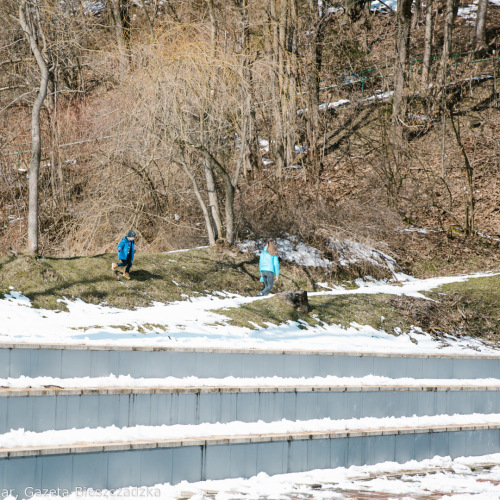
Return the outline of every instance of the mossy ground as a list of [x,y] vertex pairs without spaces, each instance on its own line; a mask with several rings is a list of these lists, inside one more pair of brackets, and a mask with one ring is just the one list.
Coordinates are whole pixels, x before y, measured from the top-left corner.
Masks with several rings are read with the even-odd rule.
[[381,294],[375,295],[352,295],[314,296],[308,299],[312,310],[308,313],[299,313],[291,306],[276,296],[264,301],[259,301],[236,308],[224,310],[224,314],[230,318],[232,324],[251,328],[264,327],[267,323],[280,324],[289,321],[300,321],[305,327],[323,323],[330,324],[338,324],[346,327],[354,323],[371,326],[389,333],[408,332],[412,326],[420,327],[425,331],[438,336],[443,334],[470,335],[496,341],[500,341],[500,276],[491,276],[483,278],[475,278],[468,281],[446,285],[426,294],[431,300],[419,298]]
[[[110,268],[115,258],[115,254],[68,258],[33,258],[25,256],[0,258],[0,292],[20,291],[32,301],[33,306],[51,309],[65,309],[63,298],[71,299],[80,298],[86,302],[129,309],[149,305],[154,302],[167,302],[224,291],[249,296],[255,296],[262,286],[259,280],[257,256],[228,249],[203,248],[182,252],[155,254],[138,254],[131,272],[131,281],[117,280]],[[390,332],[407,331],[414,325],[437,336],[446,333],[473,335],[496,341],[500,340],[500,276],[491,276],[443,286],[427,294],[430,300],[380,294],[374,295],[310,296],[311,313],[302,314],[276,296],[239,307],[221,311],[235,325],[253,327],[299,320],[304,327],[325,323],[347,326],[353,323],[367,325]],[[339,283],[352,288],[352,280],[359,276],[359,269],[353,269],[350,281],[339,282],[338,272],[297,266],[282,261],[280,278],[272,292],[302,289],[316,292],[318,282]],[[344,269],[343,278],[349,278]]]
[[[116,261],[116,254],[106,254],[89,257],[57,258],[34,258],[25,256],[0,258],[0,292],[7,293],[12,289],[21,292],[31,300],[34,307],[54,309],[64,309],[64,304],[58,300],[79,298],[92,304],[104,304],[128,309],[148,305],[154,302],[170,302],[190,296],[211,294],[215,292],[230,292],[249,296],[256,295],[262,288],[258,266],[258,256],[226,249],[210,248],[201,248],[188,251],[156,254],[144,254],[138,253],[130,273],[131,280],[117,280],[111,269],[111,263]],[[280,278],[274,288],[276,292],[293,289],[318,290],[317,282],[339,283],[338,277],[321,269],[297,266],[282,261],[280,271]],[[359,278],[359,270],[354,270],[351,276],[344,272],[343,278]]]

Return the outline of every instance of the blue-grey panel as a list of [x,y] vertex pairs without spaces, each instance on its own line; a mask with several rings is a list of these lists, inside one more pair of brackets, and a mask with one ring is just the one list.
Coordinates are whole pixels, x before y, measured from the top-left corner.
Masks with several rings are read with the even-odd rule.
[[206,371],[210,374],[211,369],[214,369],[213,373],[216,373],[218,362],[215,356],[211,363],[209,359],[204,359],[203,353],[187,352],[172,353],[170,357],[169,375],[177,377],[184,377],[194,375],[204,377],[218,376],[209,374],[206,375],[202,374]]
[[230,446],[230,465],[227,471],[228,475],[225,477],[230,477],[234,478],[239,477],[248,478],[257,475],[257,446],[252,443],[246,443],[244,444],[235,444]]
[[349,437],[347,440],[347,451],[346,458],[345,467],[348,467],[352,465],[360,465],[364,464],[364,447],[362,438],[353,437]]
[[[197,408],[198,421],[192,421],[193,424],[220,421],[221,416],[220,397],[219,393],[196,393],[189,396],[193,405]],[[188,400],[185,396],[181,395],[179,400],[183,401],[183,406],[182,413],[189,410]],[[193,415],[196,415],[193,410]]]
[[392,376],[394,378],[408,377],[415,378],[428,378],[423,370],[423,358],[418,358],[400,357],[398,358],[388,358],[388,362],[391,363],[393,359],[398,359],[397,366],[394,364],[395,371]]
[[98,415],[99,409],[99,401],[100,397],[96,394],[97,395],[86,395],[84,398],[80,396],[79,418],[80,426],[86,427],[87,426],[91,427],[95,425],[95,420]]
[[429,391],[423,390],[425,391],[420,391],[416,393],[418,402],[416,407],[419,415],[435,415],[435,391]]
[[449,446],[449,436],[454,433],[444,432],[436,432],[430,434],[429,449],[429,458],[433,458],[435,456],[448,456]]
[[415,435],[415,454],[414,459],[419,461],[424,459],[429,458],[430,452],[430,437],[429,433],[420,433]]
[[157,484],[170,483],[172,482],[172,471],[173,463],[172,458],[173,450],[170,448],[159,448],[161,449],[141,450],[141,486],[152,486]]
[[389,461],[395,461],[396,435],[389,435],[387,436],[372,436],[361,438],[356,438],[363,441],[364,445],[364,464],[374,464]]
[[296,393],[283,393],[283,404],[284,414],[288,415],[288,420],[297,420],[298,408],[298,399]]
[[287,468],[288,446],[286,441],[281,441],[279,442],[257,443],[257,467],[259,472],[264,471],[269,475],[286,473]]
[[415,454],[415,434],[403,434],[397,436],[395,447],[395,461],[399,463],[404,463],[411,460],[414,460]]
[[148,351],[145,356],[146,360],[144,373],[141,376],[149,378],[162,378],[168,376],[166,373],[169,369],[169,365],[171,353],[163,351]]
[[230,446],[223,445],[206,446],[205,467],[206,479],[223,479],[228,477],[228,473],[231,469],[231,455]]
[[64,427],[59,427],[59,429],[68,428],[81,428],[82,426],[80,410],[81,400],[81,395],[75,395],[73,396],[68,396],[57,398],[61,402],[58,406],[61,410],[65,412],[65,420],[61,415],[60,421],[62,426],[64,423]]
[[274,376],[292,377],[299,373],[297,355],[268,354],[263,356],[263,361],[261,365],[261,371],[257,372],[253,369],[251,373],[255,376],[267,377]]
[[33,497],[34,490],[42,485],[42,468],[40,460],[36,457],[26,457],[24,458],[3,459],[3,470],[4,468],[2,489],[12,489],[14,492],[13,496],[19,496],[19,498],[29,498]]
[[223,395],[225,396],[219,399],[220,415],[220,419],[217,421],[223,422],[227,422],[234,421],[237,413],[237,393],[228,393]]
[[157,394],[151,396],[149,401],[150,406],[149,410],[150,412],[149,419],[150,425],[160,425],[164,423],[168,422],[168,420],[162,418],[160,422],[159,417],[159,405],[161,400],[165,400],[168,396],[167,394]]
[[308,440],[289,440],[287,443],[287,472],[298,472],[303,471],[308,469]]
[[32,357],[32,364],[31,371],[38,376],[61,377],[62,375],[63,362],[62,361],[63,358],[62,353],[69,353],[80,352],[78,351],[68,351],[48,349],[41,349],[36,352],[36,355],[34,350]]
[[[128,399],[128,395],[101,395],[98,400],[98,412],[96,415],[97,421],[92,426],[99,426],[104,427],[114,425],[116,425],[116,420],[119,413],[121,399]],[[85,395],[81,397],[84,399],[87,397]]]
[[317,376],[321,376],[324,377],[329,375],[338,376],[339,370],[338,356],[337,356],[327,354],[323,355],[318,355],[319,360]]
[[11,349],[5,348],[0,348],[0,378],[8,378],[10,375],[10,371],[9,373],[11,362],[10,357]]
[[130,419],[131,423],[130,425],[151,425],[151,400],[153,396],[150,394],[133,394],[130,396],[131,408],[131,415]]
[[[89,350],[80,350],[64,349],[60,351],[45,349],[40,351],[42,352],[44,358],[50,357],[54,352],[59,353],[61,359],[57,366],[60,368],[60,376],[64,378],[73,377],[82,377],[89,376],[91,367],[91,356]],[[45,375],[45,372],[39,371],[40,375]]]
[[[253,421],[256,421],[260,419],[264,421],[272,421],[275,415],[274,400],[275,393],[258,393],[258,406],[253,409],[258,409],[258,414]],[[242,413],[240,408],[238,414]],[[252,421],[246,419],[242,421]],[[251,409],[250,411],[252,414],[253,412]]]
[[73,489],[80,488],[89,488],[100,489],[108,487],[108,463],[109,453],[79,453],[72,456],[73,467],[72,474],[73,481],[72,486]]
[[26,399],[30,399],[30,403],[36,403],[36,410],[33,411],[33,424],[32,429],[36,432],[42,431],[53,428],[56,417],[56,397],[52,396],[48,397],[29,397]]
[[7,407],[7,418],[1,425],[6,429],[2,432],[7,432],[13,429],[23,428],[27,430],[31,430],[33,426],[33,400],[28,397],[23,397],[13,398],[7,397],[3,399]]
[[72,478],[73,468],[73,455],[50,455],[45,457],[40,461],[42,470],[41,476],[42,482],[42,488],[53,489],[57,489],[58,488],[71,491],[73,484]]
[[307,470],[316,469],[325,469],[331,467],[330,446],[329,439],[313,439],[307,441]]
[[147,356],[151,352],[143,351],[128,351],[124,350],[122,351],[117,351],[119,359],[118,368],[118,373],[121,375],[129,375],[133,377],[143,377],[146,372],[147,360]]
[[89,376],[94,377],[108,376],[112,374],[116,376],[120,375],[119,368],[119,352],[115,351],[108,351],[94,350],[88,352],[90,367]]
[[190,447],[178,448],[173,448],[172,469],[172,484],[176,484],[184,480],[190,482],[199,481],[203,479],[202,468],[202,460],[206,447],[202,446],[188,446]]
[[344,392],[330,392],[328,395],[329,406],[328,407],[328,416],[333,419],[343,419],[348,418],[348,415],[350,415],[350,407],[347,406],[347,399],[345,396]]
[[117,451],[109,453],[108,462],[108,468],[107,472],[108,478],[108,488],[115,488],[141,485],[141,458],[142,450],[133,450],[129,451]]
[[296,355],[297,360],[296,360],[298,372],[293,376],[312,377],[317,376],[319,371],[319,367],[320,355]]
[[330,468],[343,467],[347,467],[348,457],[348,448],[349,438],[337,438],[330,440]]
[[360,392],[344,392],[345,396],[346,418],[363,418],[363,394]]
[[37,375],[32,373],[32,356],[36,356],[38,351],[37,349],[12,349],[10,352],[8,376],[9,377],[17,378],[23,375],[29,377],[36,377]]
[[297,420],[307,420],[311,419],[318,418],[319,415],[318,410],[318,393],[312,392],[299,392],[297,395],[299,401],[297,405]]
[[466,447],[466,437],[465,432],[461,431],[449,432],[449,454],[452,459],[462,456],[469,456],[470,454]]
[[390,393],[390,398],[387,392],[362,392],[362,405],[360,415],[362,417],[370,416],[371,417],[375,417],[396,416],[386,407],[390,405],[391,401],[395,401],[399,396],[399,393],[395,392]]
[[499,442],[500,432],[497,430],[483,430],[479,431],[464,431],[465,439],[465,445],[467,450],[467,454],[472,455],[480,455],[492,453],[496,453],[499,448]]

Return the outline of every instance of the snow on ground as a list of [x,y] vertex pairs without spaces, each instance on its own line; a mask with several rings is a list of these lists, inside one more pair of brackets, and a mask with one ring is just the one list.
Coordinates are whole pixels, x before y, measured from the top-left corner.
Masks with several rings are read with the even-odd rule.
[[[274,240],[277,246],[278,252],[281,259],[295,264],[310,267],[320,267],[325,269],[337,264],[344,267],[361,262],[367,262],[374,265],[388,268],[394,272],[394,268],[397,264],[393,258],[376,249],[355,241],[330,238],[327,242],[328,246],[339,256],[336,262],[327,259],[323,257],[323,253],[319,250],[306,244],[295,237],[289,235],[288,239],[280,238]],[[239,249],[244,252],[249,252],[255,255],[259,255],[267,243],[265,239],[249,240],[243,241],[238,244]]]
[[239,499],[251,500],[266,499],[287,500],[305,498],[312,500],[339,500],[357,498],[362,495],[375,498],[398,498],[402,500],[409,500],[415,498],[440,498],[494,500],[500,499],[500,467],[490,465],[500,463],[500,453],[476,457],[460,457],[453,460],[449,457],[437,457],[420,461],[411,460],[405,463],[386,462],[374,465],[343,467],[332,469],[320,469],[299,473],[282,474],[272,476],[262,473],[248,479],[239,478],[219,480],[213,480],[191,483],[184,481],[176,485],[164,484],[138,488],[123,488],[111,491],[103,490],[81,489],[72,493],[64,491],[60,492],[61,496],[37,495],[38,499],[59,499],[98,498],[109,499],[127,497],[156,497],[164,500],[185,499],[197,500],[208,499],[220,500]]
[[56,446],[80,443],[100,443],[146,441],[171,440],[218,437],[318,432],[327,433],[336,431],[402,428],[422,428],[433,426],[500,424],[500,414],[481,414],[476,413],[467,415],[443,415],[403,417],[388,417],[378,418],[370,417],[333,420],[329,418],[293,421],[284,419],[272,422],[245,422],[235,421],[227,423],[205,423],[194,425],[183,424],[151,426],[142,425],[120,428],[113,425],[105,427],[57,430],[38,432],[15,429],[0,435],[0,448]]
[[[335,351],[432,353],[438,349],[445,353],[492,354],[495,348],[478,340],[465,337],[456,338],[450,337],[437,341],[431,336],[414,327],[409,334],[396,335],[365,325],[352,324],[347,328],[337,325],[322,324],[314,327],[295,322],[255,329],[231,326],[224,315],[225,308],[237,307],[267,298],[247,297],[221,292],[216,295],[195,298],[166,304],[155,303],[149,307],[127,310],[101,305],[88,304],[80,300],[65,300],[68,311],[56,311],[33,308],[29,300],[19,292],[13,291],[0,301],[0,343],[32,342],[39,343],[64,343],[75,344],[184,347],[211,347],[326,350]],[[487,273],[467,276],[445,277],[422,280],[397,275],[402,281],[394,285],[388,282],[357,280],[358,289],[335,288],[309,294],[313,296],[353,295],[358,294],[387,294],[423,297],[422,292],[433,289],[441,285],[491,275]]]
[[302,378],[278,377],[265,377],[243,378],[236,377],[214,378],[200,378],[192,376],[181,378],[172,377],[158,378],[134,378],[129,375],[111,376],[101,377],[60,378],[54,377],[39,377],[33,378],[22,376],[15,378],[0,378],[0,387],[16,389],[25,388],[93,388],[187,388],[220,387],[231,388],[254,387],[332,387],[391,386],[418,387],[426,386],[433,387],[461,387],[465,386],[482,387],[500,387],[500,379],[489,378],[483,379],[431,379],[393,378],[371,375],[360,377],[338,377],[334,376]]
[[[323,258],[322,254],[319,250],[300,241],[296,237],[290,236],[287,238],[278,238],[274,240],[276,244],[279,255],[281,259],[295,264],[303,266],[327,268],[333,263],[327,259]],[[238,248],[244,252],[249,252],[259,256],[266,244],[266,240],[261,239],[257,240],[248,240],[238,243]]]

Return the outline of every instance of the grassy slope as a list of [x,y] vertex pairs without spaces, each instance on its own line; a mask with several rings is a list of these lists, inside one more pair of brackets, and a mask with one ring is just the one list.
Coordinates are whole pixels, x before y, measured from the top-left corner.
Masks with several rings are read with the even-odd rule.
[[310,325],[322,323],[347,325],[353,322],[392,332],[399,328],[403,331],[409,331],[412,325],[420,327],[425,331],[438,336],[444,333],[477,336],[494,341],[500,340],[500,276],[491,276],[443,286],[426,294],[432,301],[404,296],[378,295],[359,295],[310,297],[311,312],[307,314],[300,314],[277,296],[265,301],[260,301],[237,308],[224,310],[224,314],[230,317],[234,325],[253,327],[255,325],[263,326],[267,323],[279,324],[288,321],[300,320]]
[[[223,291],[254,296],[262,288],[259,280],[258,257],[234,251],[203,248],[182,252],[155,254],[138,254],[131,271],[131,281],[117,281],[109,266],[117,257],[110,254],[87,257],[33,259],[25,256],[0,258],[0,292],[7,293],[10,287],[27,295],[36,307],[58,309],[65,308],[58,300],[64,298],[80,298],[86,302],[130,308],[148,305],[155,301],[166,302],[183,299],[183,295],[204,294]],[[334,276],[325,276],[323,270],[293,266],[282,262],[280,280],[276,283],[275,291],[294,289],[315,290],[317,281],[325,281]],[[357,271],[352,277],[358,277]]]
[[[224,291],[254,296],[261,288],[258,278],[258,257],[227,250],[206,249],[165,254],[139,254],[131,273],[132,281],[118,281],[109,269],[115,255],[104,255],[63,259],[18,257],[0,258],[0,292],[8,292],[10,287],[27,295],[36,307],[64,309],[65,305],[57,300],[64,298],[80,298],[87,302],[129,308],[147,305],[154,301],[165,302],[181,299],[186,296]],[[230,317],[233,324],[248,326],[302,320],[305,327],[322,322],[347,326],[352,323],[366,324],[391,332],[398,328],[407,332],[413,324],[437,335],[444,333],[461,333],[481,336],[494,341],[500,336],[500,275],[444,286],[428,294],[434,301],[385,295],[359,295],[310,297],[312,311],[307,314],[300,314],[276,296],[267,300],[245,305],[237,309],[224,309],[224,314]],[[277,283],[274,291],[297,289],[315,290],[315,282],[327,281],[331,284],[338,282],[335,272],[326,275],[322,270],[295,266],[282,262],[280,279]],[[360,270],[353,270],[352,278],[356,278]]]

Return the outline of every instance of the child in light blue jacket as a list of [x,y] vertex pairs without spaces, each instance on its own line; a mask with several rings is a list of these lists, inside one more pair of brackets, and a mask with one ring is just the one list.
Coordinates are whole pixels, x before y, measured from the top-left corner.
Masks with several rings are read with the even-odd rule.
[[260,255],[259,264],[259,268],[261,276],[261,280],[264,284],[264,289],[256,296],[266,296],[271,290],[276,279],[277,282],[279,275],[279,261],[278,254],[275,242],[272,240],[268,240],[267,244]]

